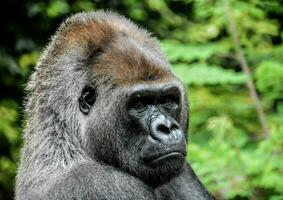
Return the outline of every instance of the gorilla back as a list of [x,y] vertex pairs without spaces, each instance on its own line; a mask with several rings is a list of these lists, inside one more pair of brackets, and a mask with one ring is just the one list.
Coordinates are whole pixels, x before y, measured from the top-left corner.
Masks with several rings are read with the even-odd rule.
[[185,90],[181,83],[171,72],[170,65],[164,56],[156,40],[146,31],[139,28],[127,19],[110,12],[99,11],[77,14],[66,20],[60,27],[43,53],[27,86],[27,100],[25,106],[25,116],[24,145],[21,152],[21,158],[16,183],[16,199],[200,199],[213,199],[202,185],[186,161],[186,140],[185,133],[187,129],[187,104]]

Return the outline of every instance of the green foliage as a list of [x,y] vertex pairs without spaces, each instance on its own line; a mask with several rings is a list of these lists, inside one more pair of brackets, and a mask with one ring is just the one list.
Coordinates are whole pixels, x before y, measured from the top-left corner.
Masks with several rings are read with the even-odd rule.
[[245,78],[244,74],[240,73],[236,73],[230,70],[224,70],[224,69],[217,66],[211,66],[204,64],[194,64],[190,65],[182,64],[175,64],[173,70],[173,71],[184,83],[194,85],[207,85],[228,84],[241,84],[245,83]]
[[39,52],[35,51],[27,54],[22,54],[19,59],[19,63],[21,70],[22,74],[25,75],[29,74],[32,69],[35,65],[38,60],[39,56]]
[[21,114],[24,84],[33,69],[44,46],[61,21],[72,13],[102,8],[115,10],[154,32],[161,41],[162,47],[173,67],[172,71],[183,81],[188,90],[190,109],[190,130],[188,159],[191,163],[203,182],[218,199],[235,199],[283,200],[283,124],[283,19],[283,9],[281,0],[230,0],[232,17],[236,24],[239,32],[240,42],[249,65],[267,117],[270,134],[269,138],[262,139],[262,133],[254,107],[245,84],[246,78],[240,67],[236,57],[232,41],[227,30],[227,19],[224,13],[224,0],[145,0],[141,1],[131,0],[118,1],[114,0],[104,1],[79,0],[69,1],[65,0],[43,1],[28,0],[17,2],[18,7],[7,1],[1,5],[15,15],[9,16],[10,21],[2,25],[3,35],[0,50],[0,88],[1,92],[0,101],[0,200],[13,198],[14,181],[21,143],[22,121]]
[[228,50],[229,46],[224,42],[215,43],[197,44],[180,44],[180,42],[174,41],[163,41],[162,46],[164,50],[167,54],[171,62],[176,62],[180,61],[185,62],[189,62],[198,61],[203,62],[207,60],[214,55],[219,55],[223,54]]
[[70,6],[69,5],[66,1],[60,0],[54,0],[56,1],[51,1],[47,8],[47,13],[48,17],[57,17],[61,15],[67,14],[70,10]]
[[268,94],[268,97],[273,100],[282,97],[283,91],[283,64],[275,60],[276,61],[268,61],[268,60],[260,63],[256,70],[255,77],[256,75],[256,85],[260,92]]
[[[18,158],[18,154],[20,139],[20,134],[21,130],[18,122],[19,118],[19,114],[18,105],[13,101],[9,100],[0,101],[0,150],[1,154],[0,161],[0,185],[4,192],[8,193],[12,193],[13,189],[14,181],[16,173],[16,167],[15,163],[17,162]],[[0,194],[0,199],[4,199],[4,194]]]

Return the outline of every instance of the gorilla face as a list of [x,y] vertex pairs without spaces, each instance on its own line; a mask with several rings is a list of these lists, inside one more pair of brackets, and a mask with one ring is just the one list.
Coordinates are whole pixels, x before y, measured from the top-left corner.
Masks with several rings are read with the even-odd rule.
[[85,129],[86,141],[86,146],[91,157],[112,165],[137,177],[152,185],[162,184],[178,174],[184,164],[186,153],[186,144],[183,131],[179,123],[182,106],[181,97],[181,92],[178,85],[174,83],[153,84],[138,84],[131,87],[127,86],[112,89],[110,95],[107,87],[101,88],[100,93],[97,91],[98,87],[91,85],[86,86],[83,90],[79,102],[80,110],[87,117],[87,121]]
[[[127,112],[129,119],[132,132],[136,131],[139,135],[135,137],[139,138],[137,143],[139,147],[138,149],[130,144],[126,147],[126,156],[130,157],[131,152],[136,152],[136,158],[128,161],[133,162],[128,169],[130,173],[134,174],[152,185],[163,183],[169,180],[174,176],[178,174],[184,163],[186,152],[186,144],[184,134],[178,122],[180,118],[181,100],[181,93],[177,85],[170,84],[151,85],[134,88],[130,94],[128,99]],[[130,139],[131,135],[127,138]]]

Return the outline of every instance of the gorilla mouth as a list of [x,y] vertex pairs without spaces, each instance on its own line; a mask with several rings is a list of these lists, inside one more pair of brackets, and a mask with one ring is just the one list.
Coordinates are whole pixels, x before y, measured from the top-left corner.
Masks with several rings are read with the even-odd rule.
[[149,165],[152,166],[158,166],[162,164],[171,160],[174,161],[178,161],[176,162],[183,160],[185,156],[183,153],[178,152],[174,151],[176,152],[169,152],[169,153],[156,156],[152,157],[148,159],[144,159],[144,162]]

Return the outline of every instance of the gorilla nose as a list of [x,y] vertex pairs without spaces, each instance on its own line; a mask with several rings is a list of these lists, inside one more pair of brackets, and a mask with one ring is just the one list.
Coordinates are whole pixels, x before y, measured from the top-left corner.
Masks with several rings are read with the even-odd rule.
[[176,124],[171,122],[171,121],[167,119],[162,123],[161,121],[158,125],[157,123],[157,131],[164,134],[170,134],[172,130],[176,129],[178,128]]
[[181,129],[175,120],[171,118],[166,117],[163,115],[159,115],[152,121],[151,126],[151,136],[156,140],[163,143],[175,143],[179,142],[182,138],[183,134]]

